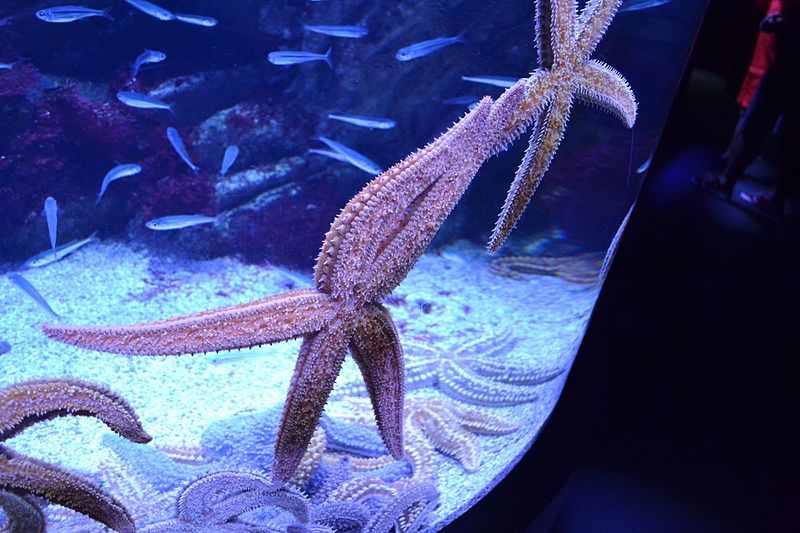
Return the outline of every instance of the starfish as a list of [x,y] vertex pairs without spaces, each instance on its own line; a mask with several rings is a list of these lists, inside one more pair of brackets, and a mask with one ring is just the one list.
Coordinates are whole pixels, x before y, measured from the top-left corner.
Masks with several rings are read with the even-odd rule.
[[[135,413],[125,400],[104,386],[69,378],[56,378],[26,381],[0,389],[0,442],[4,441],[37,422],[69,414],[94,416],[102,421],[118,434],[134,442],[147,443],[151,438],[143,429]],[[119,532],[134,533],[135,526],[128,512],[118,501],[94,484],[58,466],[21,455],[0,444],[0,489],[32,494],[43,497],[52,502],[77,511]]]
[[[624,100],[634,101],[622,78],[596,62],[578,60],[592,52],[620,1],[590,1],[576,23],[574,0],[540,0],[537,4],[537,31],[541,34],[547,21],[553,21],[551,34],[540,38],[542,55],[552,54],[552,69],[541,69],[512,86],[495,102],[486,97],[442,135],[368,183],[339,213],[326,236],[315,268],[315,288],[294,291],[235,306],[145,324],[105,327],[44,324],[45,335],[63,342],[107,352],[140,355],[176,355],[245,348],[297,338],[303,339],[278,429],[271,477],[278,482],[288,480],[302,459],[348,350],[361,369],[383,441],[393,458],[403,458],[402,438],[404,387],[403,351],[389,310],[380,302],[404,279],[467,188],[482,164],[517,138],[540,115],[546,115],[542,132],[552,130],[558,118],[565,120],[573,91],[631,117]],[[556,147],[551,140],[529,148],[526,160],[537,159],[542,152],[553,153]],[[525,205],[511,211],[515,221]],[[570,29],[569,37],[560,34]]]
[[[543,368],[539,366],[503,360],[496,357],[513,349],[519,340],[506,328],[496,333],[452,345],[445,350],[426,344],[410,341],[405,342],[408,363],[406,367],[406,391],[435,386],[443,393],[457,400],[484,406],[509,406],[538,400],[538,395],[535,386],[551,380],[563,373],[566,369],[562,367]],[[334,397],[363,396],[366,391],[361,383],[347,383],[333,391]]]
[[0,491],[0,507],[5,515],[5,523],[0,530],[9,533],[43,533],[45,530],[45,520],[40,509],[32,502],[12,492]]
[[604,109],[617,116],[630,128],[635,123],[637,106],[632,90],[620,73],[602,62],[589,58],[610,24],[622,0],[588,0],[582,12],[577,14],[577,0],[537,0],[536,5],[536,42],[540,66],[528,79],[530,89],[524,103],[520,107],[520,116],[509,124],[512,128],[519,122],[527,122],[533,113],[533,130],[526,153],[519,167],[489,241],[488,250],[495,253],[516,225],[545,173],[548,169],[563,137],[575,97]]

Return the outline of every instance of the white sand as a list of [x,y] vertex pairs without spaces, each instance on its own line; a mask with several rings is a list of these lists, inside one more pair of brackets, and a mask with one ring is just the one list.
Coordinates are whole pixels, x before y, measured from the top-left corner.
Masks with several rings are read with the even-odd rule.
[[[0,320],[0,338],[12,344],[12,352],[0,356],[0,386],[36,377],[70,376],[107,384],[133,404],[147,431],[160,443],[198,444],[202,431],[213,421],[240,413],[255,412],[283,402],[294,365],[299,340],[256,349],[266,355],[215,366],[208,356],[158,357],[132,357],[96,353],[53,342],[43,337],[38,326],[51,318],[7,279],[0,277],[0,298],[5,305]],[[445,256],[426,254],[394,294],[405,297],[406,304],[389,306],[404,339],[427,339],[446,348],[462,341],[509,329],[523,340],[506,357],[550,367],[571,365],[597,294],[596,289],[569,283],[555,277],[540,277],[518,282],[493,275],[486,270],[487,255],[481,248],[463,243],[450,248]],[[102,325],[149,321],[248,301],[287,290],[290,279],[276,269],[247,265],[230,258],[199,262],[165,260],[117,243],[99,243],[88,246],[58,263],[22,273],[69,323]],[[431,530],[438,529],[464,511],[508,470],[531,444],[554,407],[567,373],[539,387],[540,401],[490,410],[519,421],[521,429],[501,437],[479,436],[484,458],[479,471],[468,475],[455,460],[438,454],[440,501]],[[84,417],[67,417],[37,425],[5,443],[16,451],[84,472],[96,472],[102,453],[101,435],[111,432],[98,421]],[[360,379],[356,366],[348,359],[338,383]],[[422,303],[433,304],[427,314]]]

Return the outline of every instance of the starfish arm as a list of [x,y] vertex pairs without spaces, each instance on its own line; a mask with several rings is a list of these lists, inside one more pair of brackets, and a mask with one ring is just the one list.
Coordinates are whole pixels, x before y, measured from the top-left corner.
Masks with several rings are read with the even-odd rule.
[[582,60],[587,60],[591,55],[607,30],[617,11],[623,0],[588,0],[579,17],[576,35],[577,52]]
[[205,475],[194,481],[184,489],[178,500],[177,517],[181,521],[199,526],[215,525],[227,523],[242,514],[255,509],[268,506],[279,507],[289,512],[300,522],[308,522],[308,509],[304,498],[298,494],[290,492],[281,484],[272,482],[265,476],[253,472],[222,470]]
[[96,417],[118,434],[134,442],[141,443],[149,442],[151,438],[144,430],[133,408],[119,395],[102,385],[70,378],[53,378],[27,381],[5,387],[0,390],[0,441],[10,438],[36,422],[66,415],[82,415]]
[[500,215],[496,223],[488,244],[488,248],[491,253],[496,252],[516,225],[525,210],[541,179],[548,169],[563,137],[573,99],[571,95],[554,99],[546,109],[540,123],[539,131],[534,131],[528,150],[510,188]]
[[451,401],[446,401],[446,405],[455,418],[462,427],[467,430],[474,433],[488,435],[502,435],[510,433],[518,429],[520,424],[510,419],[481,408],[477,408]]
[[0,447],[0,488],[27,492],[43,497],[52,502],[77,511],[121,533],[134,533],[135,526],[131,517],[120,502],[92,483],[55,465],[14,454]]
[[487,406],[511,406],[534,401],[538,399],[538,395],[534,386],[513,385],[497,381],[478,375],[471,371],[448,360],[443,360],[442,369],[439,381],[439,387],[444,393],[453,398],[473,404]]
[[555,66],[567,60],[575,48],[575,32],[577,21],[577,0],[550,0],[549,4],[550,10],[550,28],[549,28],[552,57],[552,65]]
[[354,334],[350,341],[350,350],[364,377],[380,432],[384,442],[391,455],[397,460],[403,457],[402,431],[404,390],[404,376],[403,353],[397,331],[389,312],[382,304],[369,304],[360,315]]
[[327,400],[346,355],[347,345],[352,332],[350,327],[343,323],[346,319],[338,319],[333,323],[318,332],[306,336],[301,347],[285,403],[275,445],[272,477],[274,481],[286,482],[292,475],[302,459],[318,423]]
[[175,355],[214,352],[274,343],[298,337],[319,330],[330,321],[334,313],[335,306],[329,297],[314,290],[310,289],[289,292],[248,303],[190,315],[143,324],[101,327],[93,326],[72,326],[45,324],[42,329],[48,337],[62,342],[100,351],[137,355]]
[[435,399],[425,401],[423,399],[409,416],[409,421],[417,426],[438,450],[457,459],[468,472],[475,472],[480,465],[480,446],[475,436],[461,427],[459,423],[443,403]]
[[45,529],[45,519],[41,511],[36,505],[24,498],[11,492],[4,491],[0,491],[0,509],[2,509],[6,517],[6,523],[5,528],[1,530],[5,533],[44,533]]
[[[373,180],[346,205],[327,233],[315,269],[316,286],[321,292],[330,293],[334,298],[370,300],[374,296],[363,294],[363,287],[369,287],[373,294],[388,294],[405,275],[429,243],[441,223],[452,209],[486,157],[489,141],[483,129],[492,106],[490,98],[484,98],[478,105],[446,132],[424,148],[420,149]],[[394,248],[409,256],[395,258],[403,263],[398,274],[391,260]],[[393,243],[399,238],[404,242],[407,236],[415,238],[414,246]],[[435,222],[421,221],[420,217],[435,216]],[[374,265],[386,265],[376,273]],[[436,184],[447,181],[449,188]]]
[[599,61],[590,60],[582,68],[576,82],[577,87],[576,94],[580,99],[594,105],[598,106],[616,116],[630,128],[634,125],[637,113],[637,103],[632,90],[623,76],[613,68]]
[[536,44],[539,66],[548,69],[552,67],[553,63],[553,35],[552,31],[553,25],[552,21],[553,13],[553,8],[551,4],[556,0],[539,0],[535,5],[535,26]]

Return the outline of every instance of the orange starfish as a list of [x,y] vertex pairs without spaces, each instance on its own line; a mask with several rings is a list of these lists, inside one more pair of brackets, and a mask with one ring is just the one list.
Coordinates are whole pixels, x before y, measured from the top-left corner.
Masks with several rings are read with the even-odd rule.
[[[485,161],[518,137],[547,107],[555,107],[559,98],[572,95],[556,76],[540,69],[507,90],[495,103],[488,96],[443,135],[371,181],[342,209],[326,236],[315,269],[315,289],[294,291],[249,303],[141,325],[108,327],[44,325],[44,333],[55,340],[102,351],[142,355],[176,355],[242,348],[303,337],[302,344],[284,408],[276,444],[272,478],[286,482],[300,462],[349,348],[365,380],[380,432],[391,455],[398,459],[403,456],[402,433],[404,377],[402,348],[390,313],[380,302],[405,278]],[[586,51],[594,47],[620,1],[591,0],[580,17],[581,30],[591,42],[581,45]],[[561,20],[569,7],[575,12],[575,0],[541,0],[536,4],[540,19]],[[620,100],[615,82],[606,94],[598,81],[595,100],[602,102]],[[577,67],[552,71],[562,76],[575,75],[589,76],[593,69],[577,71]],[[526,160],[541,150],[555,150],[558,145],[540,143],[527,153]],[[592,21],[595,11],[607,17],[600,24]],[[573,42],[561,37],[552,41],[556,47]]]

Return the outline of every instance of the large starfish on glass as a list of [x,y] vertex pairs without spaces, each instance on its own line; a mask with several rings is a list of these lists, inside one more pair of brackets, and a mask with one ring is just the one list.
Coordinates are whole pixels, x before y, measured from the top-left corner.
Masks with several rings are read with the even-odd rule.
[[[134,442],[145,443],[151,439],[142,427],[133,409],[123,398],[104,386],[69,378],[31,380],[0,388],[0,442],[7,440],[35,423],[66,415],[83,415],[96,417],[118,434]],[[79,512],[121,533],[134,533],[135,527],[132,518],[120,502],[93,483],[56,465],[21,455],[0,444],[0,490],[36,495]]]
[[[142,355],[174,355],[244,348],[301,337],[303,341],[289,389],[277,437],[272,477],[285,482],[298,465],[309,442],[348,350],[361,369],[383,441],[394,458],[403,456],[402,431],[404,388],[403,352],[391,315],[380,302],[404,279],[471,182],[482,164],[518,137],[532,122],[543,123],[534,137],[542,139],[530,147],[511,192],[522,190],[538,159],[549,161],[558,144],[543,132],[562,129],[574,91],[632,119],[635,111],[633,96],[622,78],[598,63],[576,59],[590,53],[601,37],[621,0],[591,1],[577,19],[574,0],[540,0],[537,4],[537,33],[550,32],[539,40],[544,65],[551,65],[514,84],[495,102],[487,97],[440,137],[371,181],[345,206],[326,235],[315,269],[315,289],[293,291],[244,304],[146,324],[110,327],[43,325],[46,335],[66,343],[108,352]],[[524,207],[506,210],[514,223]]]
[[561,142],[575,97],[604,109],[617,116],[630,128],[635,122],[637,106],[632,90],[621,74],[607,65],[590,57],[610,24],[622,0],[589,0],[582,12],[578,14],[576,0],[537,0],[536,5],[536,42],[540,66],[528,80],[530,90],[521,109],[521,121],[527,120],[531,114],[534,118],[533,130],[527,151],[518,169],[488,244],[489,251],[496,252],[519,220],[551,162]]

